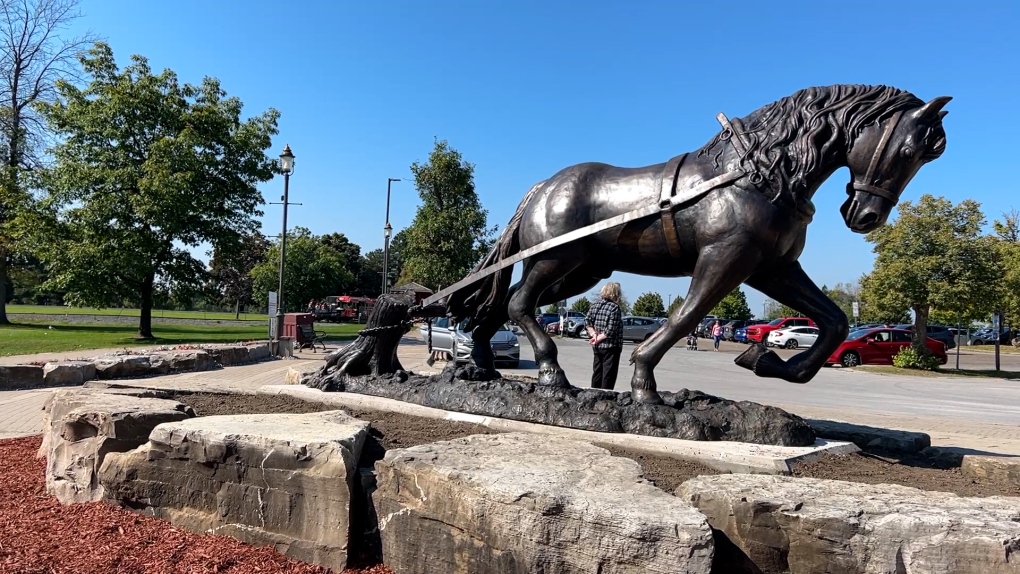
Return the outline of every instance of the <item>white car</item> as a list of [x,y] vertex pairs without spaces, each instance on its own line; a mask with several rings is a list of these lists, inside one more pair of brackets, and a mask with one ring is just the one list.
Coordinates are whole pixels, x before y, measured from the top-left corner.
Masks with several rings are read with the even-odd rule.
[[[463,330],[465,320],[459,325],[450,325],[450,320],[444,317],[434,320],[432,328],[432,350],[444,352],[454,355],[457,363],[462,364],[469,362],[473,344],[470,333]],[[520,347],[518,337],[507,325],[502,325],[491,339],[490,344],[497,363],[504,363],[510,368],[517,368],[520,360]],[[428,327],[424,325],[419,328],[423,340],[428,338]]]
[[812,346],[818,338],[819,333],[819,329],[815,327],[803,326],[781,329],[770,332],[768,335],[767,343],[772,346],[782,347],[790,349],[805,348]]

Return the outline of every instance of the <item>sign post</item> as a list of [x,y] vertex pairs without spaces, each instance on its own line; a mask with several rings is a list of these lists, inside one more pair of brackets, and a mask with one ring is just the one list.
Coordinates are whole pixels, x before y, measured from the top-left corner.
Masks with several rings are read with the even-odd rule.
[[993,331],[995,334],[995,370],[1000,371],[1000,355],[1001,321],[1000,317],[1001,312],[997,310],[993,316]]
[[854,326],[856,327],[858,323],[859,313],[859,301],[852,301],[852,313],[854,320]]
[[269,327],[269,340],[275,340],[276,334],[278,332],[276,327],[277,302],[278,300],[277,293],[270,291],[268,294],[268,305]]

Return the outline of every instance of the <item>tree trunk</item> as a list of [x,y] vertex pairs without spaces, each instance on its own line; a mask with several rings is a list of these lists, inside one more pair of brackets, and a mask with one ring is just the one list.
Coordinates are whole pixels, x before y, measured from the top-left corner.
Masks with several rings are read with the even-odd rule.
[[928,317],[930,309],[930,305],[913,305],[912,308],[915,314],[915,319],[912,337],[912,345],[917,352],[925,356],[931,355],[932,353],[927,344],[927,331]]
[[0,251],[0,324],[10,324],[6,311],[7,289],[7,273],[8,267],[6,257],[1,248]]
[[239,320],[240,310],[240,299],[235,300],[235,320]]
[[137,336],[138,339],[154,339],[152,332],[152,317],[153,295],[154,275],[149,275],[142,283],[140,295],[141,296],[139,326]]
[[391,375],[403,369],[397,357],[397,347],[406,329],[405,322],[408,318],[410,300],[402,296],[383,295],[378,298],[372,313],[369,317],[365,328],[352,343],[330,354],[321,368],[306,379],[302,384],[325,391],[343,391],[347,377]]

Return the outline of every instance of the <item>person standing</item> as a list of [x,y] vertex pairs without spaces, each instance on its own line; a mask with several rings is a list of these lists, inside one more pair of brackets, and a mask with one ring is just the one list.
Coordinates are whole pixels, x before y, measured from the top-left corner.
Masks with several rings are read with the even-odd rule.
[[714,342],[714,350],[719,351],[720,344],[723,334],[723,328],[720,322],[718,320],[714,322],[712,330],[712,335]]
[[600,299],[592,305],[585,319],[590,338],[589,343],[593,348],[594,352],[592,382],[591,388],[612,390],[615,386],[623,344],[622,335],[622,313],[619,305],[621,290],[619,282],[609,282],[600,290]]

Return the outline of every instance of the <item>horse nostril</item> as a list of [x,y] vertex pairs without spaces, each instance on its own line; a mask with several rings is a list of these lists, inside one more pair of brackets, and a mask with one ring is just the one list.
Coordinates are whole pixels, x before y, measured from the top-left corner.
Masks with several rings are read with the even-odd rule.
[[868,211],[861,216],[858,222],[858,225],[863,227],[872,225],[877,222],[879,218],[878,214],[872,211]]

